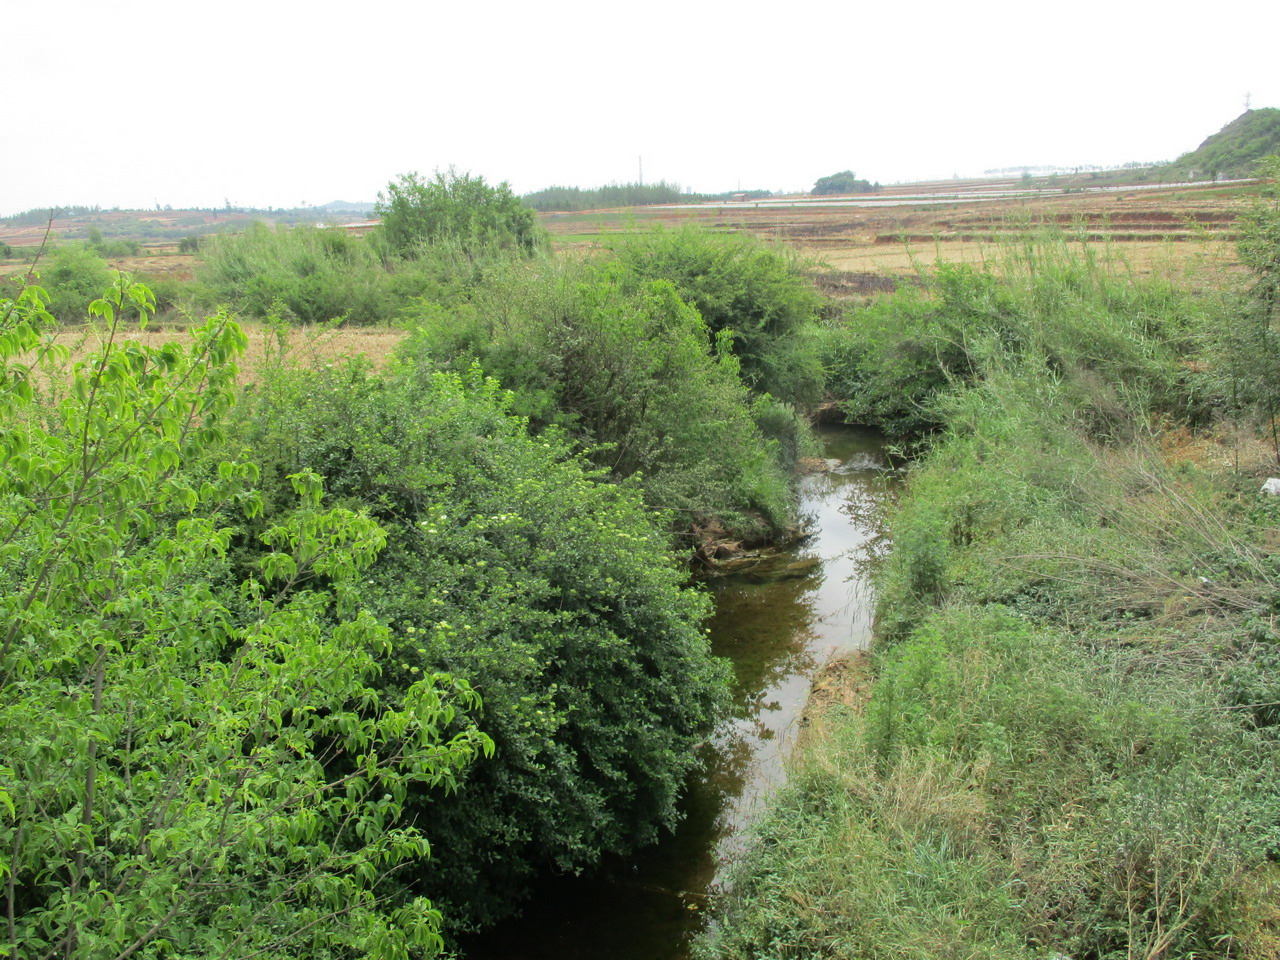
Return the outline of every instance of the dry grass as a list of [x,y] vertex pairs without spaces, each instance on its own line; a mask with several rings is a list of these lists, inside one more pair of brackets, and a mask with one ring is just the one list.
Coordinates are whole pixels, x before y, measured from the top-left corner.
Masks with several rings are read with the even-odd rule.
[[[1002,247],[999,241],[949,240],[889,244],[851,240],[846,243],[817,247],[797,243],[798,249],[830,270],[893,275],[913,274],[919,266],[942,262],[980,267],[997,265],[1002,257]],[[1167,275],[1170,271],[1208,277],[1218,271],[1240,269],[1234,243],[1211,239],[1203,242],[1175,243],[1164,241],[1142,241],[1114,244],[1113,248],[1138,276]]]
[[[397,344],[407,336],[407,331],[387,328],[304,327],[288,328],[285,348],[292,363],[304,367],[315,368],[363,355],[378,368],[385,366]],[[242,325],[248,337],[248,348],[239,363],[241,385],[256,383],[264,366],[275,362],[281,348],[277,332],[265,325],[245,321]],[[174,325],[152,324],[144,332],[132,331],[126,336],[146,346],[157,347],[169,342],[190,343],[190,327]],[[100,336],[92,327],[79,327],[64,329],[57,339],[69,348],[72,361],[82,359],[101,346]]]
[[823,737],[828,733],[825,722],[829,711],[835,706],[860,713],[871,695],[872,673],[870,655],[866,650],[857,650],[834,658],[824,665],[814,678],[800,722],[802,729],[801,739],[814,736]]

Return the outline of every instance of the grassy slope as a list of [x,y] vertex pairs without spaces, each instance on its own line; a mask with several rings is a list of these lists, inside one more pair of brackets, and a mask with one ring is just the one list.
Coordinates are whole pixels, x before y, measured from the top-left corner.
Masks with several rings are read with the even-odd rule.
[[1256,163],[1267,155],[1280,153],[1280,108],[1261,108],[1247,111],[1223,127],[1221,131],[1209,137],[1195,150],[1185,154],[1163,168],[1158,179],[1185,178],[1193,171],[1196,177],[1204,178],[1216,175],[1223,178],[1235,178],[1257,176]]

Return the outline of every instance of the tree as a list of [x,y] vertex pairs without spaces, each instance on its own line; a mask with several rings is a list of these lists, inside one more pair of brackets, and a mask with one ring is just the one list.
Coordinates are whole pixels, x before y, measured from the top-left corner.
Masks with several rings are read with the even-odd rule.
[[540,245],[543,235],[533,211],[523,205],[505,181],[495,187],[487,184],[483,177],[457,172],[451,168],[446,174],[437,171],[433,178],[425,180],[416,173],[403,174],[389,184],[385,193],[379,193],[375,211],[381,218],[388,244],[399,254],[411,255],[416,247],[426,244],[453,243],[473,254],[487,248],[512,249],[528,255]]
[[102,349],[67,370],[65,350],[52,342],[44,292],[32,286],[0,304],[0,763],[0,955],[12,957],[299,956],[404,958],[437,951],[439,917],[426,900],[398,896],[390,872],[427,855],[426,839],[400,813],[413,785],[447,785],[488,742],[469,723],[455,723],[456,708],[477,709],[468,686],[439,674],[408,684],[393,703],[373,686],[392,634],[363,607],[356,585],[386,542],[382,528],[358,511],[321,508],[320,480],[307,471],[290,478],[298,504],[261,532],[265,548],[252,576],[238,582],[229,576],[228,552],[238,521],[260,511],[253,464],[216,460],[221,424],[232,405],[243,332],[223,314],[197,329],[191,347],[150,347],[124,340],[125,313],[146,321],[155,303],[149,290],[123,277],[89,308]]
[[873,192],[879,187],[866,180],[858,179],[852,171],[846,170],[828,176],[819,178],[811,192],[812,195],[838,195]]

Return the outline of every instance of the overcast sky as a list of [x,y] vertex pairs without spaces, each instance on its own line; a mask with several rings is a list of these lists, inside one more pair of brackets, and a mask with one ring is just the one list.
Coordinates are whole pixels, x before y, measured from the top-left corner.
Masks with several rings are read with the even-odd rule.
[[1275,52],[1280,2],[1164,4],[1114,0],[883,3],[613,2],[609,0],[350,2],[127,0],[0,0],[5,46],[0,65],[6,91],[0,166],[0,215],[51,205],[287,206],[372,199],[397,173],[458,167],[525,192],[554,184],[588,186],[636,180],[641,157],[645,182],[667,179],[698,191],[808,189],[819,176],[846,169],[882,183],[969,174],[1007,166],[1103,164],[1173,159],[1242,112],[1247,92],[1254,107],[1280,107],[1280,73]]

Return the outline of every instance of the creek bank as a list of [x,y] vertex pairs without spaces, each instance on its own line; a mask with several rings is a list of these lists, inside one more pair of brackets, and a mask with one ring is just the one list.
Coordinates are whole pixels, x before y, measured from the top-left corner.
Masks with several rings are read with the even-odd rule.
[[784,780],[784,759],[804,725],[803,715],[816,685],[818,698],[834,677],[848,674],[854,667],[822,666],[864,646],[870,638],[872,596],[866,586],[866,562],[876,551],[880,536],[878,509],[895,485],[894,473],[878,434],[853,427],[819,427],[827,455],[820,468],[799,478],[800,512],[806,531],[782,545],[745,549],[708,567],[702,582],[715,598],[715,612],[708,624],[714,653],[731,661],[735,685],[731,707],[711,739],[700,748],[707,762],[691,779],[681,807],[685,817],[673,833],[631,859],[611,859],[589,876],[548,878],[522,918],[461,944],[469,960],[574,960],[686,960],[693,937],[703,928],[706,901],[720,890],[727,863],[742,850],[744,830],[759,816],[764,800]]

